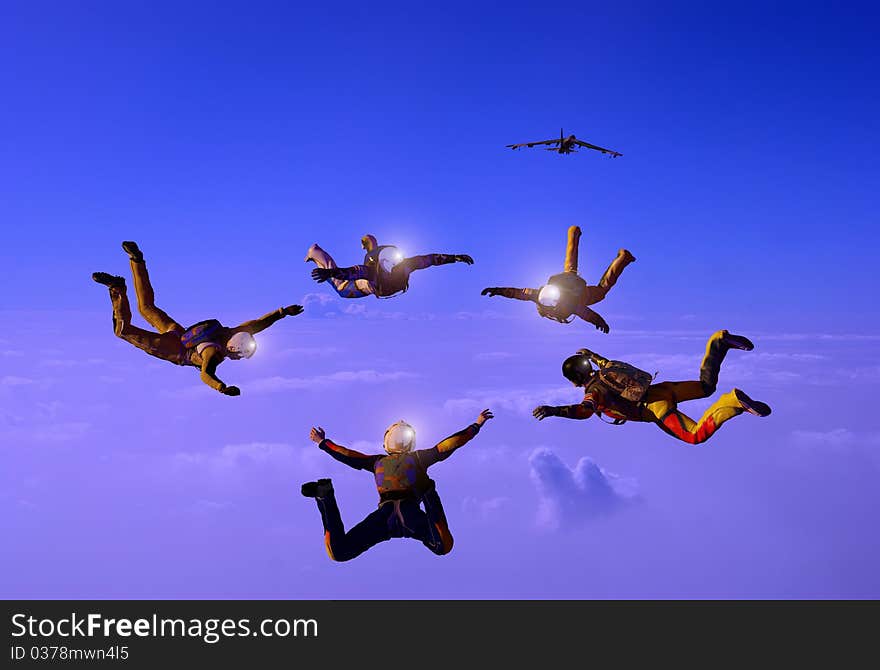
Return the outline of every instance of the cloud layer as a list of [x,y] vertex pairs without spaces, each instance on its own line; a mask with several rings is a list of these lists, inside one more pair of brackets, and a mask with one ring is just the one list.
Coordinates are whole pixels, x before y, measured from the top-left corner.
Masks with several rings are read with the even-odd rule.
[[605,471],[589,458],[584,457],[579,460],[574,469],[569,468],[554,452],[546,448],[538,448],[529,456],[530,475],[540,498],[537,521],[540,527],[551,530],[581,524],[592,519],[609,514],[638,500],[638,488],[635,480],[622,477]]

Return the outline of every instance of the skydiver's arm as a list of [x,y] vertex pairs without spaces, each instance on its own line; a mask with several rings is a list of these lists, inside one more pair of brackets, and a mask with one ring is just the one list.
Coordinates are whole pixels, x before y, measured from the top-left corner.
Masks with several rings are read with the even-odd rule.
[[430,449],[416,451],[416,455],[420,462],[426,467],[438,462],[446,459],[456,450],[467,443],[478,434],[483,424],[488,420],[495,417],[491,411],[487,409],[480,414],[476,421],[464,429],[448,437]]
[[351,281],[359,279],[369,279],[371,274],[370,269],[367,265],[358,265],[354,266],[341,268],[340,267],[332,268],[317,268],[312,271],[312,277],[320,282],[326,281],[330,279],[348,280]]
[[235,396],[240,394],[240,390],[234,386],[228,386],[216,376],[215,372],[219,364],[223,361],[223,357],[216,347],[206,347],[201,353],[202,363],[200,377],[202,381],[213,389],[227,395]]
[[599,330],[605,333],[609,333],[609,326],[602,316],[597,313],[586,306],[582,306],[580,310],[577,312],[577,316],[594,325]]
[[448,437],[430,449],[416,451],[417,459],[427,467],[445,459],[449,457],[454,451],[468,442],[476,436],[481,428],[475,423],[462,430]]
[[254,335],[266,329],[282,318],[299,314],[303,312],[303,307],[299,305],[291,305],[289,306],[280,308],[262,316],[257,319],[244,322],[232,330],[233,332],[244,331]]
[[327,453],[336,460],[354,469],[372,470],[376,462],[381,457],[374,455],[367,455],[341,446],[325,438],[318,445],[321,450]]
[[540,291],[538,289],[524,288],[523,289],[517,288],[492,287],[482,290],[481,295],[495,296],[499,295],[503,297],[525,301],[531,301],[537,303]]
[[410,273],[414,271],[430,267],[459,262],[463,262],[469,264],[473,264],[474,262],[471,256],[463,254],[428,254],[408,257],[399,262],[394,268],[393,272],[403,272]]
[[588,399],[578,404],[563,406],[539,406],[533,411],[533,415],[540,421],[549,416],[555,416],[572,419],[581,420],[590,418],[595,413],[595,408],[593,402]]
[[584,348],[577,351],[577,353],[581,354],[585,354],[589,356],[590,360],[594,363],[600,368],[606,367],[609,363],[609,360],[595,353],[588,349]]

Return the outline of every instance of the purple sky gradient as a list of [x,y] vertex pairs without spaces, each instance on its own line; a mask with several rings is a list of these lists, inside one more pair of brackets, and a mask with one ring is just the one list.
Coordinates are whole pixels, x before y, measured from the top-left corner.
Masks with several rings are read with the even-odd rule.
[[[375,320],[376,336],[358,343],[326,339],[327,329],[357,329],[363,318],[330,311],[285,321],[261,338],[261,355],[246,363],[226,364],[223,373],[245,389],[240,399],[224,399],[201,387],[192,371],[151,362],[110,335],[107,314],[17,314],[30,325],[18,332],[30,343],[38,336],[47,346],[32,351],[20,341],[4,343],[0,432],[8,457],[3,473],[3,535],[13,539],[3,557],[3,593],[10,597],[185,597],[350,598],[385,597],[392,578],[396,597],[866,597],[880,594],[875,566],[880,550],[873,524],[880,495],[875,484],[880,463],[880,434],[868,400],[855,397],[844,413],[816,412],[815,397],[853,397],[853,388],[874,389],[876,369],[863,366],[878,338],[754,332],[756,351],[730,353],[719,387],[740,385],[774,405],[772,418],[739,417],[702,447],[683,446],[649,425],[605,426],[597,422],[533,421],[527,410],[546,398],[578,399],[558,373],[558,353],[599,338],[543,321],[511,304],[504,317]],[[476,440],[433,470],[457,541],[453,553],[441,560],[414,542],[386,542],[350,564],[333,564],[324,555],[318,512],[297,491],[301,480],[333,476],[346,522],[352,525],[376,505],[370,475],[348,470],[321,454],[307,438],[307,427],[316,422],[341,443],[368,451],[378,450],[384,426],[402,416],[412,422],[424,447],[470,422],[484,404],[498,413]],[[627,328],[604,340],[607,356],[631,352],[631,360],[671,378],[688,378],[697,368],[708,326],[685,319],[676,334],[659,341]],[[588,484],[573,472],[583,457],[598,465],[599,480]],[[491,332],[496,356],[480,356]],[[97,341],[102,344],[94,359],[80,356]],[[687,408],[697,414],[707,403],[697,401]],[[851,420],[860,411],[867,417],[862,426]],[[382,328],[393,328],[396,337],[383,337]]]

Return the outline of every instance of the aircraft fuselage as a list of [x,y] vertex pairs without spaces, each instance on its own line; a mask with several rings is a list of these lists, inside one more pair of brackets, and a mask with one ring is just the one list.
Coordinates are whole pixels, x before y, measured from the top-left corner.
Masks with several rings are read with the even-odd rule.
[[558,153],[562,154],[566,154],[571,153],[576,145],[574,141],[577,138],[572,134],[562,140],[559,145],[558,149]]

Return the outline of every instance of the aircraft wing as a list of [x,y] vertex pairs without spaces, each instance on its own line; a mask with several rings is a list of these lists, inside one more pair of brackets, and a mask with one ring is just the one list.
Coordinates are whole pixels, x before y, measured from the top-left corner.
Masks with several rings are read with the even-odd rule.
[[608,154],[614,157],[618,157],[623,155],[618,152],[608,149],[604,148],[576,139],[573,141],[578,145],[587,148],[591,149],[596,150],[604,154]]
[[510,145],[506,145],[506,147],[514,149],[518,149],[524,147],[528,147],[530,148],[539,145],[554,145],[559,144],[560,140],[558,139],[552,139],[554,140],[549,140],[514,144]]

